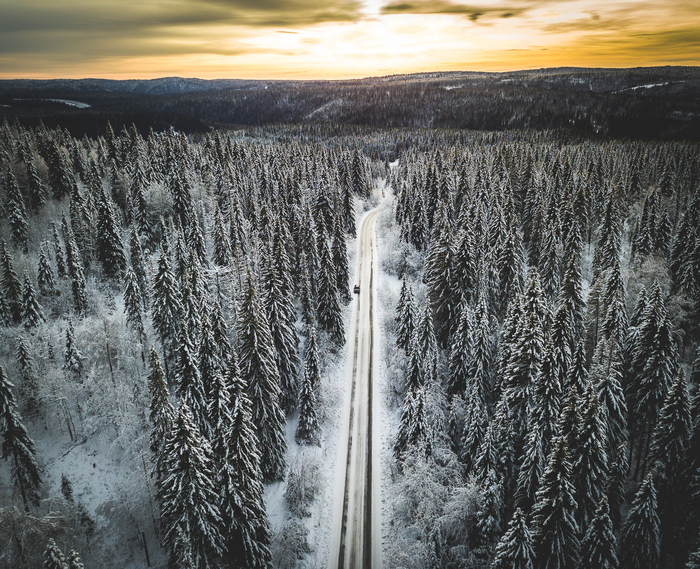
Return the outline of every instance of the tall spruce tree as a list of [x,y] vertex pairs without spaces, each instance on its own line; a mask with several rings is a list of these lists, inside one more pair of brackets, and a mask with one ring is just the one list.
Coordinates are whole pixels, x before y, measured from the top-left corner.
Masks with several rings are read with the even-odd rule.
[[54,273],[45,250],[42,248],[40,251],[37,272],[37,279],[40,293],[45,296],[53,296],[57,291],[54,277]]
[[263,496],[262,475],[260,465],[261,458],[251,412],[251,404],[234,354],[227,366],[227,384],[230,388],[231,396],[231,427],[222,434],[224,455],[218,465],[218,485],[224,531],[223,532],[228,567],[249,567],[253,569],[267,569],[271,567],[272,557],[270,551],[271,536]]
[[10,227],[11,238],[13,243],[25,253],[28,249],[28,219],[24,201],[22,194],[16,179],[11,169],[8,169],[5,182],[5,192],[6,196],[5,215]]
[[196,352],[187,329],[187,324],[184,319],[181,323],[177,352],[177,359],[175,371],[175,378],[176,392],[180,399],[187,405],[201,436],[211,441],[212,437],[212,426],[209,422],[209,415],[207,409],[207,395],[203,381]]
[[[459,321],[459,324],[454,335],[449,358],[447,382],[447,392],[450,397],[457,395],[465,396],[467,387],[467,383],[470,379],[471,348],[473,339],[472,335],[473,321],[473,313],[471,309],[468,305],[464,305]],[[477,395],[483,399],[485,395],[481,389],[482,385],[478,385],[471,393],[471,395]]]
[[454,262],[454,255],[450,222],[444,203],[441,203],[435,219],[440,220],[433,229],[425,267],[424,280],[427,286],[427,294],[433,315],[437,344],[443,349],[448,349],[458,318],[457,296],[452,289],[453,278],[452,274]]
[[304,366],[299,396],[300,411],[298,423],[295,435],[295,439],[298,444],[307,444],[320,445],[320,427],[318,421],[316,407],[316,392],[318,380],[314,373],[314,363],[306,360]]
[[67,370],[79,377],[83,370],[83,362],[85,358],[76,345],[75,333],[72,322],[73,321],[69,321],[66,331],[66,339],[63,354],[64,358],[63,369]]
[[336,274],[330,250],[327,242],[324,237],[319,245],[320,253],[320,267],[318,273],[318,321],[320,326],[329,333],[332,340],[337,346],[341,346],[345,343],[344,329]]
[[152,286],[152,300],[151,304],[153,325],[160,339],[164,355],[165,370],[169,380],[168,371],[168,361],[174,357],[179,323],[183,313],[179,288],[172,272],[166,252],[161,248],[157,269]]
[[262,284],[264,303],[275,350],[276,362],[280,377],[280,403],[287,414],[291,413],[297,406],[299,386],[298,379],[300,364],[298,353],[299,337],[295,326],[296,314],[293,303],[292,288],[284,285],[283,278],[273,260],[271,255],[264,264]]
[[66,569],[66,561],[63,553],[52,538],[48,542],[47,547],[44,553],[44,561],[43,565],[44,569]]
[[600,402],[597,394],[590,383],[584,398],[584,404],[576,447],[576,454],[573,460],[573,481],[576,493],[579,527],[588,527],[605,492],[607,484],[608,459],[605,447],[605,426],[600,410]]
[[609,508],[607,498],[603,496],[592,520],[588,526],[581,543],[581,557],[578,565],[578,569],[618,569],[618,560],[615,552],[616,548],[616,539],[611,519],[609,515]]
[[38,507],[40,499],[39,492],[41,481],[34,443],[21,421],[15,398],[12,390],[14,386],[9,381],[4,369],[0,365],[0,430],[2,430],[2,458],[11,461],[11,471],[13,482],[20,492],[26,510],[28,513],[30,504]]
[[241,372],[243,380],[247,386],[248,394],[252,402],[252,416],[257,432],[261,455],[261,467],[264,481],[269,482],[279,480],[284,476],[286,444],[284,433],[285,417],[280,402],[280,377],[276,362],[276,356],[268,321],[259,300],[253,278],[249,272],[246,278],[243,301],[239,314],[238,331]]
[[514,513],[508,525],[507,531],[501,538],[495,549],[495,556],[490,569],[533,569],[534,555],[531,534],[527,526],[526,514],[519,507]]
[[620,569],[655,569],[659,567],[660,555],[660,523],[658,513],[657,497],[654,481],[654,473],[650,471],[645,478],[635,497],[622,530],[621,545]]
[[108,278],[119,279],[125,270],[127,263],[120,227],[118,223],[115,208],[111,200],[103,190],[97,209],[96,246],[97,259],[101,264],[104,275]]
[[132,329],[137,334],[139,341],[143,342],[145,337],[145,331],[142,314],[143,301],[142,297],[143,293],[141,289],[136,275],[131,266],[129,266],[126,271],[124,278],[124,303],[127,322]]
[[4,241],[1,242],[2,265],[2,285],[4,293],[4,297],[8,306],[12,323],[16,324],[20,324],[22,320],[22,288],[18,277],[15,271],[12,257],[8,250]]
[[159,485],[166,473],[166,458],[163,447],[172,429],[175,413],[168,397],[169,394],[164,372],[158,355],[155,346],[151,346],[149,357],[149,374],[147,380],[150,397],[150,411],[149,418],[151,423],[150,448],[152,454],[156,479]]
[[24,337],[18,337],[17,344],[16,356],[20,380],[19,391],[24,400],[24,405],[25,415],[34,416],[40,409],[39,384],[35,365],[26,340]]
[[22,321],[26,329],[35,327],[46,321],[42,308],[37,299],[36,293],[28,275],[25,275],[22,297]]
[[87,304],[86,283],[82,257],[71,228],[68,223],[67,219],[63,216],[62,223],[62,229],[65,247],[66,271],[71,280],[71,285],[75,309],[79,315],[84,315],[88,308]]
[[178,529],[189,542],[195,569],[213,569],[218,567],[218,560],[223,553],[222,520],[219,508],[214,467],[211,455],[211,448],[207,440],[200,435],[187,404],[181,402],[171,433],[163,449],[165,457],[165,477],[161,486],[160,498],[162,507],[163,537],[165,545],[170,554],[169,566],[174,569],[180,566],[176,550]]
[[396,310],[396,343],[397,347],[408,352],[415,327],[415,308],[411,284],[407,283],[404,275],[399,299]]
[[580,545],[578,536],[579,530],[575,517],[577,505],[575,499],[575,490],[572,483],[572,470],[568,446],[564,437],[558,436],[555,440],[546,470],[543,475],[532,512],[532,524],[533,546],[538,568],[547,569],[575,567],[579,558]]

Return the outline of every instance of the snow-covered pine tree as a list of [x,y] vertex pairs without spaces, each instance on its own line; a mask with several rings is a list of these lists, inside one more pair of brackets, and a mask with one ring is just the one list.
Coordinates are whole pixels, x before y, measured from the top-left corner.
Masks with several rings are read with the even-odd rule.
[[494,352],[493,346],[491,324],[491,317],[487,301],[482,297],[475,311],[475,317],[472,335],[471,355],[468,368],[469,382],[474,385],[482,399],[484,406],[489,407],[493,402],[493,385],[492,372]]
[[524,255],[522,237],[517,227],[512,227],[518,222],[511,216],[511,228],[496,261],[500,282],[497,297],[496,313],[501,318],[505,317],[507,308],[512,301],[523,292],[524,282]]
[[17,341],[17,347],[16,356],[20,380],[19,390],[23,399],[25,415],[32,417],[36,415],[40,408],[39,391],[39,385],[34,362],[25,338],[20,336]]
[[151,346],[149,357],[149,374],[147,378],[148,388],[150,395],[150,413],[149,418],[151,423],[150,446],[154,464],[154,470],[157,482],[159,485],[165,474],[165,456],[163,450],[163,446],[172,429],[175,413],[173,408],[168,399],[169,394],[164,373],[155,346]]
[[143,307],[144,311],[148,309],[148,279],[146,269],[146,263],[145,256],[139,235],[137,231],[136,226],[132,224],[129,241],[129,248],[131,267],[135,275],[141,291]]
[[564,305],[570,316],[569,320],[571,328],[571,336],[574,343],[570,345],[571,352],[574,351],[576,342],[580,339],[583,331],[584,313],[585,305],[582,294],[582,279],[580,265],[580,261],[576,255],[567,260],[566,267],[559,292],[559,300],[560,304]]
[[683,464],[691,434],[691,411],[685,376],[683,368],[679,367],[676,378],[668,393],[653,434],[649,454],[649,465],[656,471],[659,503],[659,515],[663,529],[661,551],[663,565],[671,548],[678,549],[678,542],[677,536],[682,523],[678,513],[683,511],[688,502],[688,491],[684,479]]
[[131,266],[128,266],[124,277],[124,303],[127,322],[135,333],[138,335],[139,341],[143,342],[145,335],[142,313],[143,301],[143,293],[141,289],[136,275]]
[[84,356],[77,347],[75,337],[75,332],[73,326],[72,321],[69,321],[66,331],[66,340],[63,354],[64,358],[63,369],[67,370],[78,376],[82,373]]
[[15,324],[20,324],[22,315],[22,288],[18,277],[15,271],[12,257],[7,248],[4,239],[1,243],[1,253],[2,269],[3,273],[2,278],[2,283],[5,300],[9,308],[11,320]]
[[526,515],[519,507],[514,513],[508,525],[507,531],[501,538],[496,547],[495,556],[490,569],[533,569],[534,554],[532,546],[532,539],[531,534],[527,526]]
[[622,373],[620,368],[619,351],[614,340],[603,340],[599,343],[590,374],[591,382],[599,396],[601,417],[605,428],[605,449],[611,459],[621,444],[626,443],[627,409],[625,396],[621,385]]
[[588,377],[587,358],[585,348],[585,344],[582,339],[577,345],[573,355],[567,376],[566,381],[565,389],[575,388],[577,392],[578,396],[582,396],[586,390],[588,382]]
[[177,350],[177,359],[175,371],[175,378],[176,392],[179,398],[187,405],[201,436],[210,441],[212,440],[212,425],[210,425],[207,409],[207,396],[200,369],[197,355],[188,331],[186,321],[182,319]]
[[586,530],[581,543],[581,556],[579,560],[578,569],[618,569],[618,560],[615,552],[616,548],[616,539],[612,522],[609,513],[608,499],[603,495],[596,510],[595,515]]
[[25,275],[22,297],[22,321],[26,329],[33,328],[46,321],[42,308],[37,299],[36,293],[28,275]]
[[495,468],[490,468],[484,481],[481,487],[482,499],[481,507],[477,511],[477,527],[479,534],[479,541],[485,545],[492,545],[501,533],[502,518],[503,512],[503,488]]
[[620,553],[620,569],[655,569],[659,567],[660,555],[660,522],[658,514],[657,498],[654,480],[654,474],[651,470],[645,478],[635,497],[622,530]]
[[81,562],[79,554],[75,550],[71,550],[68,555],[67,564],[67,569],[84,569],[84,564]]
[[28,187],[28,194],[29,206],[34,212],[38,212],[39,208],[46,202],[47,196],[46,188],[42,179],[39,174],[37,167],[37,160],[36,155],[32,155],[27,161]]
[[38,507],[40,499],[39,492],[41,481],[34,443],[21,421],[15,398],[12,390],[14,386],[9,382],[5,370],[0,365],[0,430],[2,430],[2,458],[11,461],[11,471],[14,484],[19,488],[25,509],[28,513],[30,504]]
[[607,276],[604,294],[603,295],[603,305],[606,309],[605,316],[602,325],[602,338],[615,342],[618,347],[622,347],[628,327],[627,315],[625,303],[625,288],[622,278],[619,259],[607,272]]
[[173,205],[174,217],[182,229],[187,230],[195,214],[192,201],[191,186],[185,164],[182,164],[178,171],[173,177],[171,181],[170,188],[173,198]]
[[108,278],[120,279],[126,267],[127,263],[120,227],[114,205],[105,191],[103,191],[97,206],[96,249],[96,256],[102,267],[104,275]]
[[[225,362],[232,348],[231,340],[229,336],[228,326],[224,317],[223,309],[220,301],[221,296],[220,290],[211,307],[211,311],[209,316],[212,329],[212,333],[215,345],[218,347],[218,354],[221,362]],[[235,311],[235,303],[234,305],[234,313]]]
[[408,448],[408,442],[411,426],[414,420],[415,409],[414,390],[408,389],[405,394],[401,412],[400,423],[395,443],[393,448],[394,456],[397,461],[401,461],[403,455]]
[[213,260],[215,264],[221,267],[228,267],[231,262],[231,247],[228,235],[229,232],[225,225],[224,220],[218,205],[215,208],[213,234],[213,243],[214,247],[213,256]]
[[607,487],[608,459],[605,447],[605,426],[600,411],[600,402],[594,386],[590,383],[584,397],[584,402],[576,447],[576,454],[573,458],[573,483],[576,490],[576,500],[578,507],[577,520],[581,528],[588,527],[603,496]]
[[179,527],[190,546],[195,569],[215,569],[224,550],[221,514],[218,505],[214,467],[211,455],[211,448],[207,440],[200,435],[187,404],[181,401],[171,432],[163,449],[165,460],[164,480],[161,485],[160,497],[162,506],[163,536],[165,546],[170,554],[170,567],[179,567],[179,561],[176,557],[177,533]]
[[299,395],[299,402],[300,412],[295,437],[297,444],[303,444],[320,445],[320,428],[317,417],[316,408],[316,392],[318,384],[318,373],[317,368],[314,376],[314,363],[306,360],[304,366]]
[[280,403],[287,414],[291,413],[297,406],[299,392],[298,379],[300,364],[298,353],[299,337],[295,326],[296,314],[293,303],[293,288],[284,285],[282,277],[278,270],[271,253],[266,259],[263,265],[262,292],[263,300],[275,350],[277,367],[279,372],[281,393],[280,398]]
[[515,497],[516,506],[526,511],[530,511],[534,503],[541,478],[546,465],[547,455],[544,451],[544,443],[541,425],[537,417],[531,416],[532,421],[525,438],[522,461],[519,467]]
[[40,251],[37,272],[37,279],[40,293],[45,296],[51,296],[57,293],[56,288],[53,270],[50,263],[47,255],[43,247]]
[[44,561],[43,565],[44,569],[66,569],[67,566],[64,554],[51,537],[48,542],[47,547],[44,553]]
[[531,406],[532,391],[536,377],[539,372],[544,345],[544,332],[538,318],[526,312],[522,326],[513,346],[507,366],[501,378],[502,397],[514,422],[513,428],[516,435],[516,445],[520,445],[526,429],[528,416]]
[[677,352],[672,329],[658,283],[654,283],[642,319],[633,349],[633,359],[629,368],[626,368],[626,379],[630,388],[628,400],[630,415],[630,427],[632,431],[632,441],[638,442],[635,475],[641,470],[644,474],[647,464],[647,455],[653,430],[662,406],[677,370]]
[[318,273],[318,321],[320,326],[329,333],[332,341],[338,346],[342,346],[345,342],[344,330],[339,293],[337,287],[337,279],[329,245],[325,239],[321,239],[319,245],[320,253],[320,267]]
[[169,260],[165,252],[162,248],[158,261],[158,267],[154,279],[152,289],[152,303],[151,301],[153,325],[160,339],[164,355],[166,375],[170,381],[171,379],[168,375],[168,361],[174,358],[179,324],[183,314],[180,292],[171,269]]
[[447,214],[445,204],[441,203],[435,217],[437,222],[433,228],[425,265],[424,280],[427,286],[427,294],[433,315],[437,345],[443,349],[447,349],[458,319],[459,309],[457,302],[459,298],[452,289],[453,279],[452,275],[454,260],[454,254],[450,221]]
[[465,466],[467,472],[471,471],[479,453],[480,449],[488,424],[488,414],[481,397],[477,394],[472,393],[469,387],[467,387],[465,406],[465,413],[462,439],[460,442],[460,458]]
[[54,252],[54,256],[57,268],[57,274],[59,278],[65,277],[67,273],[66,263],[64,250],[59,235],[57,226],[55,222],[52,222],[52,237]]
[[396,346],[408,352],[415,327],[415,308],[413,295],[411,285],[407,283],[404,275],[399,300],[396,309]]
[[680,464],[687,448],[691,433],[691,411],[685,376],[683,368],[679,367],[674,383],[670,387],[664,404],[659,413],[659,418],[653,434],[650,450],[650,464],[655,466],[656,472],[660,475],[662,487],[675,488],[680,474]]
[[474,295],[476,291],[477,277],[477,253],[474,247],[472,229],[468,223],[461,220],[458,226],[462,228],[456,233],[454,241],[454,248],[453,265],[451,273],[452,282],[450,286],[456,296],[455,302],[457,307],[472,301]]
[[608,486],[606,491],[610,509],[610,517],[616,532],[620,530],[622,517],[622,508],[625,502],[625,491],[627,479],[628,465],[625,444],[618,447],[613,455],[614,459],[611,463],[608,478]]
[[284,477],[286,442],[284,435],[285,416],[280,403],[280,377],[276,362],[275,350],[267,318],[258,298],[253,277],[248,271],[245,284],[243,301],[239,314],[238,330],[240,362],[242,379],[247,386],[248,394],[252,403],[252,414],[253,422],[256,426],[261,455],[261,467],[264,481],[273,482]]
[[531,422],[536,421],[542,434],[543,450],[545,458],[549,455],[551,444],[556,433],[556,425],[561,412],[563,391],[561,383],[561,372],[559,368],[558,353],[557,348],[551,338],[546,345],[540,368],[535,378],[532,393],[532,407],[529,414]]
[[347,304],[351,301],[350,290],[350,280],[348,263],[347,248],[345,237],[345,231],[337,214],[334,219],[332,241],[332,251],[333,261],[336,271],[336,277],[337,287],[342,304]]
[[5,182],[5,193],[6,197],[5,212],[6,218],[10,227],[10,231],[12,242],[19,248],[26,253],[28,249],[28,219],[23,196],[16,179],[11,169],[8,169]]
[[437,364],[438,350],[436,337],[434,332],[432,310],[428,302],[421,313],[416,329],[411,358],[416,351],[415,356],[420,362],[422,372],[423,384],[429,386],[433,384],[438,379],[437,374]]
[[[472,329],[474,325],[474,319],[471,307],[465,303],[462,309],[459,324],[453,336],[449,359],[447,381],[447,393],[450,398],[456,395],[465,396],[468,382],[470,382],[470,367],[472,356],[471,350],[473,342]],[[486,394],[482,391],[483,385],[474,385],[470,391],[470,395],[475,395],[484,400]]]
[[223,534],[229,567],[249,567],[253,569],[268,569],[271,565],[270,543],[271,539],[268,519],[263,498],[262,474],[260,468],[261,457],[251,413],[251,404],[234,355],[228,363],[227,380],[231,395],[231,427],[224,432],[222,440],[224,453],[223,460],[218,463],[218,473],[217,477],[223,523]]
[[558,436],[554,441],[548,464],[543,474],[532,512],[532,535],[537,567],[543,569],[559,567],[575,567],[579,558],[580,545],[578,536],[579,530],[575,517],[577,506],[575,499],[575,490],[572,483],[572,471],[569,451],[566,440],[563,436]]
[[79,315],[83,315],[87,309],[87,303],[86,284],[82,258],[72,231],[67,220],[64,216],[62,219],[62,229],[65,246],[66,269],[67,273],[71,280],[71,284],[75,309]]

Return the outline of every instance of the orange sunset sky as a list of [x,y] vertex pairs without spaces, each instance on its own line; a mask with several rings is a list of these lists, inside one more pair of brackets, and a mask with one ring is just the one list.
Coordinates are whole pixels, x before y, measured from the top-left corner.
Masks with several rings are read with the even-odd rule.
[[497,71],[558,66],[612,67],[700,64],[700,0],[687,1],[641,0],[478,0],[471,2],[404,0],[335,1],[267,0],[0,0],[0,78],[50,78],[63,77],[148,78],[174,75],[199,78],[332,79],[426,71],[469,70]]

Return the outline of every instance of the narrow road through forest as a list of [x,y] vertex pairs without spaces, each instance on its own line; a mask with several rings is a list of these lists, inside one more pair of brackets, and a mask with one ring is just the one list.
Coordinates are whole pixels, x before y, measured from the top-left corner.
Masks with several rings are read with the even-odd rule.
[[374,328],[374,294],[375,284],[374,225],[379,210],[375,209],[365,214],[361,221],[358,243],[358,267],[356,284],[360,284],[360,291],[354,301],[351,331],[350,397],[345,420],[348,435],[345,448],[340,449],[339,460],[343,461],[339,468],[334,534],[329,558],[331,567],[342,569],[381,569],[381,545],[379,509],[378,436],[373,436],[377,427],[373,390],[375,333]]

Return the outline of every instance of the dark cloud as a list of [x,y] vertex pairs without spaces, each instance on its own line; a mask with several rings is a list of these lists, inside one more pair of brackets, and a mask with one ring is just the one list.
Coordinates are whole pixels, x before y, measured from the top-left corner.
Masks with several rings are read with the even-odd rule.
[[63,0],[59,2],[43,0],[6,5],[0,0],[0,56],[26,54],[44,57],[48,60],[75,60],[76,64],[105,57],[159,56],[189,54],[235,55],[265,51],[245,45],[235,45],[235,38],[218,36],[202,32],[202,28],[239,26],[244,28],[273,27],[293,28],[326,22],[353,21],[358,20],[362,4],[354,0],[319,0],[312,3],[301,0],[150,0],[123,0],[118,4],[108,0]]
[[[506,18],[521,14],[530,8],[530,3],[519,6],[507,5],[492,5],[491,6],[464,4],[447,0],[418,0],[414,2],[393,1],[381,7],[382,13],[387,15],[396,14],[429,14],[462,15],[475,22],[483,16],[498,16]],[[547,0],[542,0],[543,5]]]

